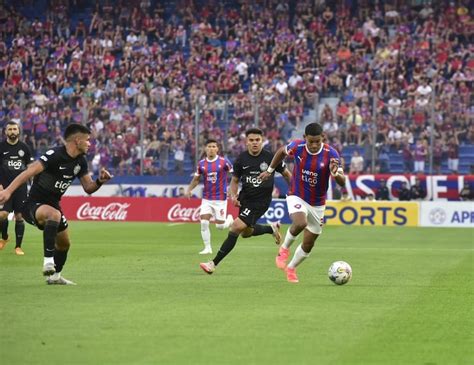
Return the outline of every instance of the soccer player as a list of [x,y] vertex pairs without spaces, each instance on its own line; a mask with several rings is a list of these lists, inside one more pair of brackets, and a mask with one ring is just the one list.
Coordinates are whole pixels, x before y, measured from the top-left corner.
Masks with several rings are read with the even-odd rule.
[[[264,180],[270,178],[276,168],[286,156],[293,157],[295,162],[290,187],[287,198],[287,204],[292,223],[279,250],[279,254],[276,258],[276,264],[278,268],[286,270],[287,280],[295,284],[299,281],[296,272],[296,267],[308,257],[318,237],[322,232],[323,219],[325,208],[326,195],[329,183],[330,175],[334,177],[338,185],[345,187],[345,178],[343,170],[340,166],[340,158],[336,150],[323,142],[323,129],[319,123],[309,123],[305,129],[304,140],[295,140],[280,148],[276,153],[268,169],[259,176]],[[293,258],[288,265],[286,263],[290,253],[289,248],[296,238],[304,230],[303,242],[295,251]]]
[[218,144],[216,140],[212,139],[208,139],[205,144],[205,150],[206,158],[200,160],[193,178],[189,185],[185,194],[188,198],[192,196],[192,191],[199,183],[202,175],[204,178],[204,188],[200,211],[201,236],[204,244],[204,249],[198,254],[212,254],[210,224],[211,217],[215,217],[216,228],[220,230],[226,229],[233,223],[233,218],[231,215],[227,216],[227,190],[228,172],[232,172],[232,164],[226,158],[218,156]]
[[[266,212],[271,202],[274,183],[273,176],[266,181],[262,181],[259,177],[262,171],[266,171],[274,155],[270,152],[263,149],[263,132],[259,129],[253,128],[246,131],[246,137],[247,151],[240,154],[234,163],[234,169],[233,176],[231,180],[230,189],[231,198],[234,205],[239,207],[239,216],[235,219],[230,228],[227,239],[223,243],[214,259],[208,262],[199,264],[206,273],[211,274],[215,271],[216,266],[230,253],[236,244],[239,234],[244,238],[252,236],[258,236],[264,234],[272,234],[277,244],[280,244],[281,237],[279,230],[280,224],[277,222],[270,225],[262,225],[256,223],[261,216]],[[289,183],[291,174],[281,161],[276,167],[275,170],[281,173]],[[241,182],[242,187],[240,192],[237,196],[239,182]]]
[[[0,188],[8,186],[14,179],[18,175],[28,167],[26,166],[33,161],[29,147],[24,143],[19,140],[20,134],[20,129],[17,123],[10,121],[5,124],[4,132],[6,139],[0,143]],[[27,198],[27,184],[25,183],[18,189],[4,205],[0,205],[0,229],[1,233],[0,246],[0,251],[4,248],[8,241],[8,217],[9,213],[14,212],[15,218],[15,234],[16,238],[15,255],[25,255],[21,247],[25,228],[24,220],[20,211],[24,200]]]
[[75,285],[73,282],[62,277],[61,273],[67,258],[70,243],[67,220],[63,214],[60,205],[60,199],[75,178],[79,178],[85,192],[91,194],[98,190],[102,184],[111,179],[111,174],[102,167],[98,178],[94,181],[88,171],[88,164],[85,156],[90,146],[90,137],[91,131],[85,126],[78,124],[71,124],[66,128],[64,136],[66,145],[50,149],[36,161],[29,165],[26,170],[16,177],[5,190],[0,191],[0,204],[3,204],[10,199],[11,195],[30,178],[35,177],[28,197],[22,208],[22,213],[25,220],[43,230],[44,255],[43,268],[43,275],[47,277],[46,284]]

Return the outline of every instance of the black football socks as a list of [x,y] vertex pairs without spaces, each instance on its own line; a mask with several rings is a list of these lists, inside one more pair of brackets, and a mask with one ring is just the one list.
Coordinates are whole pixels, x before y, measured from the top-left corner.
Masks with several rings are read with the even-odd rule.
[[8,238],[8,219],[0,221],[1,238],[4,240],[7,240]]
[[217,266],[219,262],[225,258],[232,250],[235,247],[239,234],[234,233],[229,231],[227,239],[225,240],[213,260],[214,264]]
[[257,236],[265,234],[273,234],[273,230],[271,226],[267,225],[255,224],[252,236]]
[[55,245],[55,241],[56,239],[59,222],[51,221],[53,220],[48,220],[45,225],[44,228],[43,234],[44,246],[44,257],[54,257]]
[[25,224],[23,220],[19,221],[17,220],[15,224],[16,245],[16,247],[21,247],[22,242],[25,229]]
[[61,272],[66,261],[67,260],[68,250],[64,251],[55,250],[54,254],[54,258],[55,268],[56,272],[60,273]]

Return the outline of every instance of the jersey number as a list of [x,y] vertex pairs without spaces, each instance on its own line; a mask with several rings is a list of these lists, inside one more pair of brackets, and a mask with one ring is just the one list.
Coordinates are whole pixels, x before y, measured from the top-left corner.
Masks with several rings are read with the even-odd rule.
[[241,215],[246,216],[248,216],[250,214],[251,210],[247,208],[246,208],[242,211]]

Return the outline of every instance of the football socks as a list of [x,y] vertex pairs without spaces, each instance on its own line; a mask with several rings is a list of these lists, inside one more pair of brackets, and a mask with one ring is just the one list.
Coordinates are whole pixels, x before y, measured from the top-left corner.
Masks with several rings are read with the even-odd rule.
[[16,221],[15,226],[16,243],[16,247],[21,247],[22,242],[25,229],[25,224],[23,220],[19,221]]
[[255,224],[252,236],[257,236],[265,234],[273,234],[273,230],[271,226],[267,225]]
[[290,262],[287,267],[292,269],[295,268],[309,256],[309,253],[306,253],[302,248],[301,243],[297,248],[291,261]]
[[44,257],[52,257],[54,256],[55,246],[55,241],[56,239],[59,222],[51,221],[53,220],[48,220],[45,225],[44,228],[43,234],[44,248]]
[[1,237],[3,240],[7,240],[8,238],[8,219],[0,221]]
[[209,228],[210,222],[209,224],[209,220],[201,220],[201,235],[204,245],[206,249],[210,249],[211,247],[211,233]]
[[61,272],[66,261],[67,260],[68,250],[64,251],[55,250],[54,256],[54,260],[56,268],[56,272],[59,273]]
[[221,260],[223,260],[232,250],[235,247],[239,234],[234,233],[229,231],[227,239],[223,242],[223,243],[216,255],[216,256],[213,260],[214,264],[217,266]]
[[289,227],[286,233],[284,241],[282,245],[282,247],[286,249],[290,248],[290,247],[295,240],[296,238],[296,236],[293,236],[291,232]]

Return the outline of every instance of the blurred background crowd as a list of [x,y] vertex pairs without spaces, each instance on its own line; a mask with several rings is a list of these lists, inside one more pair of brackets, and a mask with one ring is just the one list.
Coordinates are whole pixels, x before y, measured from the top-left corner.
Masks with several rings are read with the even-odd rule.
[[472,173],[474,154],[473,96],[472,92],[474,67],[472,1],[339,0],[335,1],[245,0],[200,1],[106,0],[0,0],[0,126],[11,119],[21,124],[25,141],[37,155],[61,141],[62,130],[70,122],[86,123],[93,131],[93,145],[90,151],[91,170],[107,165],[116,175],[189,175],[201,154],[203,141],[209,136],[222,141],[222,150],[231,160],[245,148],[244,130],[256,125],[265,131],[267,148],[274,150],[291,138],[301,137],[306,123],[318,119],[323,126],[328,140],[345,158],[346,170],[351,173]]

